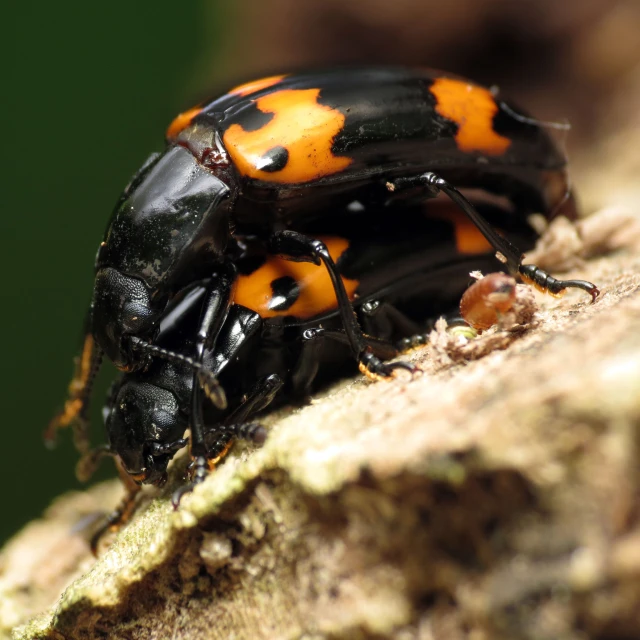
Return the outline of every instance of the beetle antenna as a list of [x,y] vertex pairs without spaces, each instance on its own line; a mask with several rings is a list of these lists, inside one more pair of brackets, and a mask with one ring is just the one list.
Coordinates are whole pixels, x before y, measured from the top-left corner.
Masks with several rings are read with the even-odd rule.
[[185,364],[196,372],[203,390],[207,396],[218,409],[225,409],[227,406],[227,400],[224,391],[215,375],[202,364],[189,357],[163,348],[140,339],[132,335],[131,340],[134,348],[152,355],[166,360],[170,362]]

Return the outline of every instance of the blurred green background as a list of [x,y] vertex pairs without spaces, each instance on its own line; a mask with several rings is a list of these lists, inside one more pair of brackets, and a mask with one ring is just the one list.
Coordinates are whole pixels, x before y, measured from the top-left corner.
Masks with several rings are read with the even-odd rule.
[[[229,32],[222,3],[216,20],[204,22],[201,3],[158,0],[152,3],[116,1],[96,5],[75,0],[62,3],[13,3],[2,12],[9,46],[4,82],[4,124],[2,240],[2,325],[0,333],[3,337],[1,484],[4,498],[0,514],[0,543],[43,509],[55,495],[79,486],[73,475],[76,457],[67,432],[61,433],[56,451],[44,449],[41,433],[55,410],[62,405],[81,336],[82,322],[91,293],[93,260],[113,204],[127,181],[151,151],[162,148],[164,130],[175,114],[193,102],[205,68],[202,62],[205,52],[213,54]],[[94,408],[96,441],[100,436],[99,409],[104,394],[98,392]]]
[[[40,435],[54,412],[62,406],[91,292],[93,259],[112,207],[129,178],[151,152],[162,148],[164,130],[175,115],[209,94],[260,75],[317,65],[352,63],[400,63],[446,69],[501,88],[542,119],[569,119],[574,127],[568,146],[574,152],[598,135],[600,123],[611,122],[611,105],[616,95],[624,97],[624,79],[640,61],[640,4],[635,0],[531,0],[515,3],[511,0],[349,0],[269,0],[215,0],[89,3],[72,0],[62,3],[12,3],[3,11],[4,47],[2,190],[2,355],[2,435],[0,544],[26,522],[39,514],[56,495],[79,486],[74,477],[75,455],[69,433],[61,433],[56,451],[46,451]],[[99,411],[112,370],[104,374],[94,400],[94,442],[103,441]],[[113,467],[106,463],[101,478],[113,474]]]

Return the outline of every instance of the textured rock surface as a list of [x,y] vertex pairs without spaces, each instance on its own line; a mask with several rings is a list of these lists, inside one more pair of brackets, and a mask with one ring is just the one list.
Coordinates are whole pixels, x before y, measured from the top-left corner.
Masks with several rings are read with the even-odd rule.
[[592,261],[570,276],[590,279],[602,286],[603,294],[594,306],[578,291],[561,300],[545,299],[532,327],[501,350],[471,362],[452,363],[432,346],[411,355],[426,371],[414,382],[370,383],[360,378],[335,387],[310,406],[271,417],[272,433],[263,450],[235,454],[174,513],[165,494],[147,495],[130,524],[104,546],[96,563],[88,552],[82,525],[93,511],[119,499],[116,482],[62,498],[44,517],[19,533],[0,556],[0,628],[3,632],[40,614],[14,632],[16,638],[478,638],[640,638],[640,331],[640,260],[632,250]]

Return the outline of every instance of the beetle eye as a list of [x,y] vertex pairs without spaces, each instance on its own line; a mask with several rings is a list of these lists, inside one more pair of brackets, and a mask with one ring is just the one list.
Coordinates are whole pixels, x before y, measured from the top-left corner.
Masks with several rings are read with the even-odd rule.
[[130,333],[137,334],[142,330],[148,331],[153,325],[153,321],[156,315],[151,310],[148,305],[138,301],[134,301],[123,305],[123,317],[122,319],[124,331]]

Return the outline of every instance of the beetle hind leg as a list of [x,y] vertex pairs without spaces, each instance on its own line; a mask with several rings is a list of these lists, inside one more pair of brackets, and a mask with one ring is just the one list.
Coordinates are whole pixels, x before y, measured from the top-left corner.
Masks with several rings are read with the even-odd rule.
[[601,292],[596,285],[587,281],[579,280],[559,280],[534,265],[520,265],[518,272],[523,282],[532,286],[543,293],[547,293],[555,297],[561,297],[567,288],[578,288],[583,290],[591,295],[593,304]]
[[594,303],[600,292],[598,288],[590,282],[579,280],[558,280],[541,269],[534,265],[522,265],[522,253],[506,238],[500,235],[476,209],[470,201],[453,185],[433,172],[427,172],[419,175],[403,177],[387,184],[388,191],[395,191],[415,187],[423,187],[425,191],[425,196],[429,198],[435,197],[439,192],[445,193],[464,212],[492,246],[496,252],[496,257],[504,264],[511,275],[520,277],[524,282],[533,286],[540,291],[555,296],[560,296],[569,288],[577,288],[586,291],[591,297]]

